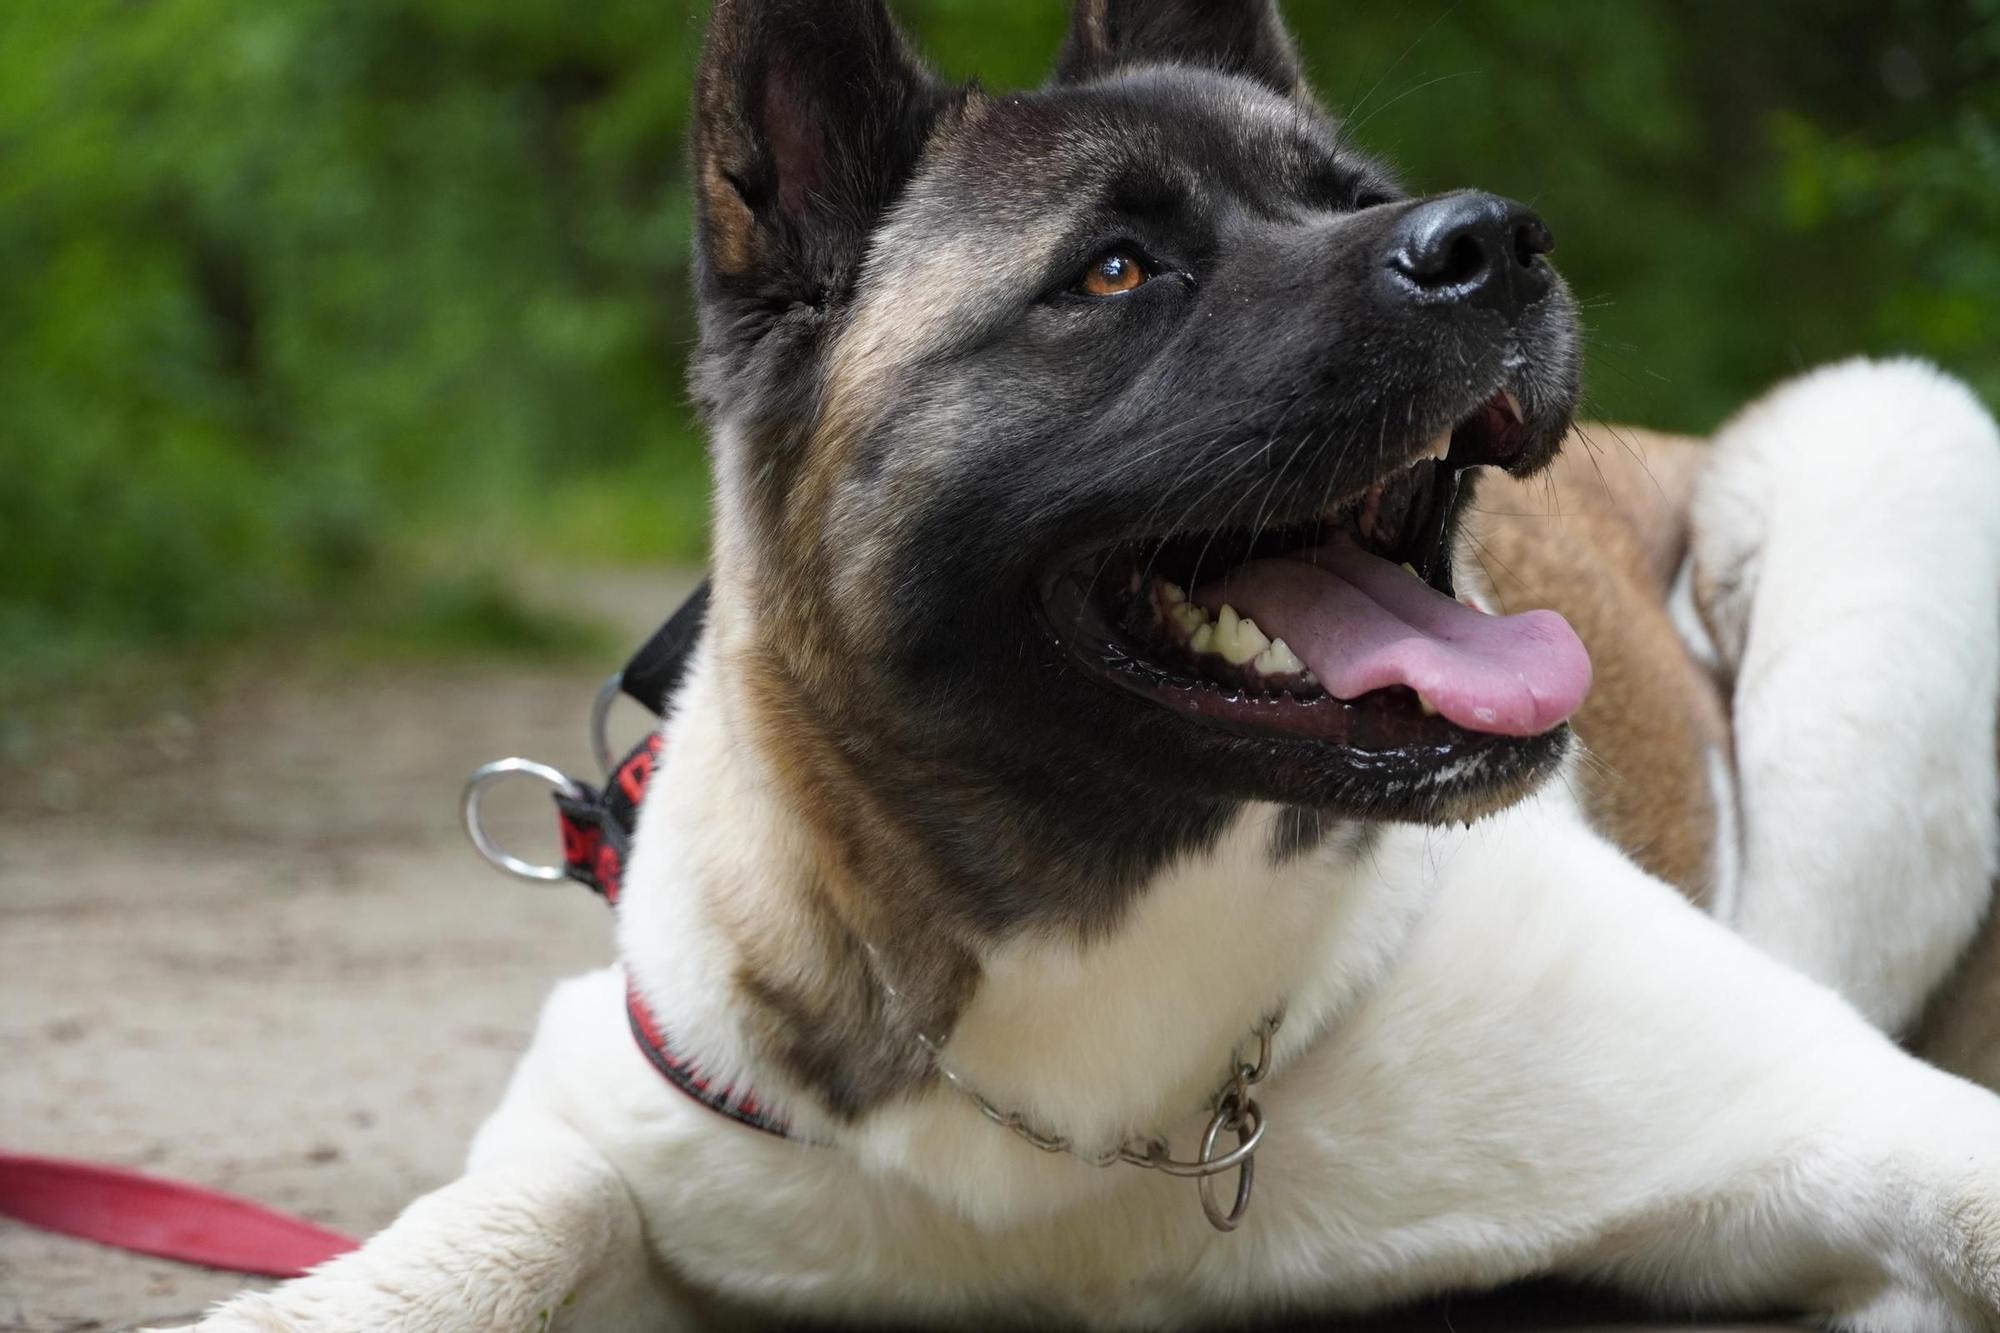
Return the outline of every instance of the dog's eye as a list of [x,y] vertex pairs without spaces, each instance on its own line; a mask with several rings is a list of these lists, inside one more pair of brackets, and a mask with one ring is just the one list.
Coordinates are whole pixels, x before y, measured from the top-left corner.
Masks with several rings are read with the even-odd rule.
[[1085,270],[1074,289],[1082,294],[1094,297],[1107,297],[1121,295],[1134,290],[1146,281],[1149,276],[1142,261],[1128,250],[1113,250],[1095,259]]

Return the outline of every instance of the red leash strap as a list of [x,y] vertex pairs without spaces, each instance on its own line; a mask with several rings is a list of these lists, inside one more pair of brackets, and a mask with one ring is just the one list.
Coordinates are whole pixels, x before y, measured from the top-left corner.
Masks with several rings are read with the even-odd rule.
[[357,1240],[217,1191],[119,1168],[55,1158],[0,1152],[0,1214],[37,1227],[147,1255],[236,1272],[280,1278],[293,1277],[322,1262],[358,1247]]

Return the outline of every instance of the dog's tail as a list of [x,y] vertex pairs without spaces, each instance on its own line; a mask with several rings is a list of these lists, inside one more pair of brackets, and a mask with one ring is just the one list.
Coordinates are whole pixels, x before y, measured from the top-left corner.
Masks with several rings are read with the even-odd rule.
[[1844,994],[1886,1031],[1907,1029],[1965,951],[1987,910],[2000,842],[1996,810],[1996,701],[2000,701],[2000,430],[1969,389],[1922,362],[1852,360],[1786,383],[1723,428],[1692,507],[1692,546],[1676,613],[1693,650],[1721,675],[1733,712],[1737,853],[1722,912],[1750,940]]

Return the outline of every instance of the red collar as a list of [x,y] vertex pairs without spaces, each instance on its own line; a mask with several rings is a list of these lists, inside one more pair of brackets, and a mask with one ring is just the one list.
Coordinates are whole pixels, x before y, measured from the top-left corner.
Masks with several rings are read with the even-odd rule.
[[[614,769],[602,792],[581,783],[556,795],[566,874],[597,892],[615,909],[622,890],[622,877],[638,813],[664,743],[664,734],[656,729]],[[787,1122],[764,1107],[755,1094],[730,1084],[718,1086],[702,1074],[690,1059],[676,1053],[662,1025],[628,977],[626,1005],[631,1032],[641,1052],[672,1086],[712,1111],[745,1126],[783,1138],[791,1137]]]
[[675,1053],[655,1016],[628,977],[626,991],[626,1006],[633,1036],[642,1053],[670,1084],[712,1111],[748,1127],[782,1138],[791,1138],[787,1121],[769,1112],[752,1093],[737,1089],[733,1084],[715,1085],[688,1059]]

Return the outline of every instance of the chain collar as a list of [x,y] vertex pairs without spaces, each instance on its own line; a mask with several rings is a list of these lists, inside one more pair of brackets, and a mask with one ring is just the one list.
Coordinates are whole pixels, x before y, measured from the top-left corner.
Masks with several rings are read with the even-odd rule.
[[[1254,1183],[1254,1158],[1268,1122],[1251,1092],[1269,1073],[1274,1038],[1285,1016],[1282,1004],[1251,1030],[1258,1048],[1254,1062],[1244,1062],[1232,1051],[1232,1073],[1209,1101],[1210,1116],[1194,1160],[1174,1158],[1163,1135],[1134,1136],[1111,1148],[1094,1152],[1076,1147],[1067,1137],[1039,1130],[1019,1113],[1001,1109],[944,1062],[942,1044],[921,1032],[917,1038],[931,1057],[934,1069],[945,1082],[968,1099],[987,1118],[1043,1152],[1066,1155],[1096,1168],[1126,1165],[1196,1180],[1199,1202],[1208,1221],[1219,1231],[1234,1231],[1247,1211]],[[1214,1178],[1233,1170],[1238,1172],[1235,1195],[1227,1210],[1218,1203],[1214,1191]],[[1236,1146],[1218,1153],[1223,1134],[1234,1134]]]

